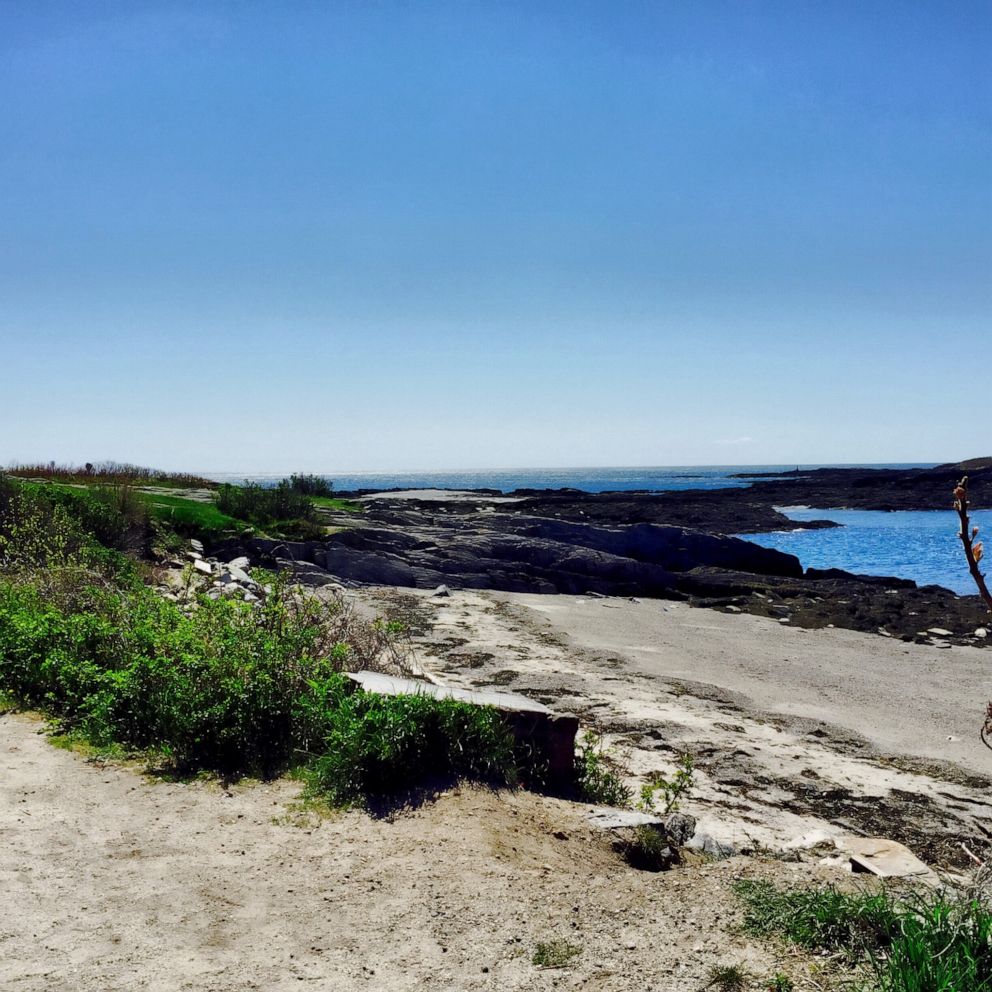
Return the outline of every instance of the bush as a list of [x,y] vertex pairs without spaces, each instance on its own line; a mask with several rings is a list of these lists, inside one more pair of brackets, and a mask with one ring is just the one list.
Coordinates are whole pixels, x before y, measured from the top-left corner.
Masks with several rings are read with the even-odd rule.
[[310,617],[292,612],[278,596],[271,596],[258,610],[228,599],[205,600],[190,617],[144,588],[121,590],[70,583],[71,595],[58,596],[33,584],[0,582],[0,683],[26,703],[42,707],[95,744],[117,742],[134,747],[160,749],[181,769],[203,768],[225,773],[248,771],[268,774],[288,764],[294,748],[312,743],[295,717],[312,681],[320,682],[343,667],[348,649],[322,644],[322,630]]
[[317,512],[309,496],[293,488],[288,480],[283,480],[271,488],[247,481],[241,486],[225,484],[218,488],[217,508],[224,514],[261,525],[271,524],[281,521],[316,521]]
[[635,828],[632,841],[623,846],[623,854],[630,865],[641,870],[652,871],[660,871],[669,867],[676,859],[665,833],[649,825],[640,825]]
[[508,784],[515,779],[513,736],[496,710],[420,695],[385,697],[359,692],[345,694],[339,684],[331,683],[320,690],[335,695],[323,707],[326,730],[323,740],[323,753],[314,763],[312,780],[317,789],[337,804],[347,805],[424,784],[430,778],[456,777]]
[[333,484],[324,477],[311,474],[292,474],[288,480],[291,488],[295,491],[308,496],[321,497],[333,497]]
[[611,768],[603,751],[601,737],[590,731],[586,731],[581,741],[575,764],[575,784],[577,796],[580,802],[620,807],[629,806],[634,794],[624,783],[616,771]]

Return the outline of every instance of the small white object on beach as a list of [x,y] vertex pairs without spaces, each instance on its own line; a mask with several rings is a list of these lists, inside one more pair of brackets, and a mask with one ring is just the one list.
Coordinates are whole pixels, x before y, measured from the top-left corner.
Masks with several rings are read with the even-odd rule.
[[974,632],[974,637],[982,639],[988,637],[988,630],[983,627],[979,627]]
[[944,638],[954,636],[952,631],[941,628],[931,628],[926,631],[933,636]]

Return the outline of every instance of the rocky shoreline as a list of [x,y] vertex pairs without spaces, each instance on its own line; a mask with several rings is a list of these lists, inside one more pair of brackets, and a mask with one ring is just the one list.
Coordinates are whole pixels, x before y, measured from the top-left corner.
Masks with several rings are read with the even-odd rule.
[[320,541],[291,541],[260,538],[229,540],[212,551],[225,560],[243,554],[255,562],[288,569],[307,584],[343,583],[429,589],[440,587],[531,593],[555,593],[645,597],[686,601],[697,606],[770,617],[780,622],[808,628],[837,626],[920,643],[984,645],[988,638],[988,616],[977,596],[959,596],[936,585],[919,588],[910,580],[855,575],[841,570],[804,570],[796,557],[725,535],[734,531],[794,525],[774,509],[775,504],[858,505],[874,508],[939,508],[948,502],[951,485],[970,467],[976,506],[992,502],[992,460],[928,470],[829,469],[756,483],[751,488],[654,494],[521,491],[506,495],[492,491],[350,494],[364,502],[364,514],[327,514],[335,531]]

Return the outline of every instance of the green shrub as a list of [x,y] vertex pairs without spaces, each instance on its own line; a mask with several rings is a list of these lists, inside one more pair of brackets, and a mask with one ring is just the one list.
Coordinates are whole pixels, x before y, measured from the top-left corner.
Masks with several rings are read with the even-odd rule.
[[680,756],[678,767],[670,780],[658,774],[649,782],[642,784],[637,808],[645,812],[653,812],[656,808],[658,793],[661,793],[663,815],[679,810],[682,800],[690,794],[694,781],[694,758],[687,753]]
[[151,532],[147,507],[134,490],[124,485],[90,490],[22,482],[0,475],[0,567],[9,567],[9,562],[15,556],[23,562],[33,560],[35,564],[58,563],[78,555],[85,546],[98,544],[104,548],[125,552],[138,552],[145,549]]
[[241,486],[227,484],[221,485],[218,490],[217,507],[224,514],[261,525],[294,520],[314,521],[317,515],[316,510],[309,496],[293,488],[289,480],[283,480],[276,485],[269,487],[247,481]]
[[579,801],[593,804],[623,807],[629,805],[633,797],[633,793],[624,783],[616,771],[610,767],[608,760],[604,755],[601,737],[591,731],[586,731],[581,740],[575,764],[575,788]]
[[294,473],[289,478],[290,487],[295,491],[308,496],[319,497],[331,497],[333,493],[333,484],[324,477],[311,474],[298,474]]
[[71,601],[62,601],[32,584],[1,582],[0,587],[0,683],[19,698],[56,715],[67,729],[78,729],[96,745],[117,741],[134,747],[161,749],[182,769],[204,768],[225,773],[251,771],[268,774],[289,763],[295,747],[313,744],[296,717],[312,681],[324,680],[342,667],[348,650],[321,644],[322,631],[312,618],[290,611],[277,595],[256,609],[230,599],[204,600],[190,617],[144,588],[125,590],[75,585]]
[[334,683],[319,688],[322,693],[337,694],[324,708],[326,732],[322,742],[323,753],[313,765],[313,781],[319,791],[336,803],[347,805],[424,784],[428,778],[452,776],[508,784],[516,779],[513,736],[496,710],[423,695],[385,697],[359,692],[348,695]]
[[641,870],[652,871],[660,871],[669,867],[676,860],[670,845],[664,833],[649,825],[640,825],[635,828],[633,839],[623,846],[622,853],[631,866]]

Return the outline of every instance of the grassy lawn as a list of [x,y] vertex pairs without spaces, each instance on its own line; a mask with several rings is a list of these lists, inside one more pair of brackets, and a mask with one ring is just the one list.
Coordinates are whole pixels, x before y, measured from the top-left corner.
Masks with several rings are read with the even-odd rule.
[[148,493],[140,492],[138,497],[148,504],[154,516],[172,525],[187,528],[195,528],[202,531],[220,531],[230,529],[242,529],[246,526],[243,522],[221,512],[213,502],[205,502],[157,493]]
[[314,505],[321,508],[352,513],[361,513],[363,508],[360,504],[344,499],[332,497],[311,497]]

